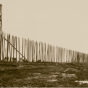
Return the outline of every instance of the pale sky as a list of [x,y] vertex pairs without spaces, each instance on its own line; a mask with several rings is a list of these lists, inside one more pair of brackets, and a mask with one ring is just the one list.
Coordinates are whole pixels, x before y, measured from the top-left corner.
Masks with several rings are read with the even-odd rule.
[[5,33],[9,33],[13,35],[15,35],[21,38],[27,38],[31,39],[48,43],[52,45],[55,45],[74,50],[86,53],[88,53],[88,0],[0,0],[0,2],[3,6],[2,7],[2,29]]

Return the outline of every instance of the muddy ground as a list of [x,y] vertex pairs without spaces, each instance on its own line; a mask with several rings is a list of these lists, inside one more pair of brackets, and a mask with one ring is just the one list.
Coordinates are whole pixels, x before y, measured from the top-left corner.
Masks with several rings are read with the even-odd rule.
[[62,63],[42,63],[44,62],[40,63],[39,62],[33,63],[24,62],[22,63],[14,63],[0,62],[0,87],[88,87],[88,83],[84,83],[74,82],[77,81],[83,81],[88,80],[88,65],[87,63],[83,64],[75,63],[74,64],[66,63],[60,64]]

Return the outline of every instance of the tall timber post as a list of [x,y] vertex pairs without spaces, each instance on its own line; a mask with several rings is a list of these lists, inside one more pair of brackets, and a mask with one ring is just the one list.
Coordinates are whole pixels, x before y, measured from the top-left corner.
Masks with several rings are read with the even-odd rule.
[[2,27],[2,4],[0,4],[0,61],[1,59],[1,39]]

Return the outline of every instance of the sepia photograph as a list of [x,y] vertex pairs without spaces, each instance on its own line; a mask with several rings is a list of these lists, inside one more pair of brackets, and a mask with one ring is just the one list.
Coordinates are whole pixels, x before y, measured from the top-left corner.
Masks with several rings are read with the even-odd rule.
[[84,87],[88,87],[88,0],[0,0],[0,86],[1,88],[6,87],[32,87],[56,87],[61,88],[68,87],[72,88],[77,87],[77,88]]

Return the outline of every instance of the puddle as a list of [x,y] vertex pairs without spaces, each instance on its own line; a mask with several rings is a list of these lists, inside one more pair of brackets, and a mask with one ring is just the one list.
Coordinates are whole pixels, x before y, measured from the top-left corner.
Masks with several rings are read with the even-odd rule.
[[47,82],[55,82],[59,80],[56,79],[50,79],[52,80],[47,80]]
[[67,77],[71,78],[72,77],[77,78],[75,74],[70,74],[62,73],[62,77]]
[[34,76],[30,78],[32,79],[47,79],[49,77],[46,75],[34,75]]
[[80,84],[88,84],[88,81],[74,81],[77,82]]

